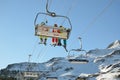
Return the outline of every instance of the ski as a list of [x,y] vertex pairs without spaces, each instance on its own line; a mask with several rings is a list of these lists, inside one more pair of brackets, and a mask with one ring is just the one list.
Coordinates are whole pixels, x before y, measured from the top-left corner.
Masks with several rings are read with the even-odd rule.
[[46,47],[46,44],[44,43],[39,42],[38,44],[44,44]]
[[50,44],[50,45],[55,47],[57,46],[61,46],[66,50],[64,51],[68,52],[67,48],[63,45],[62,45]]
[[63,45],[63,49],[64,48],[66,52],[68,52],[67,48]]
[[56,46],[58,45],[54,44],[50,44],[50,45],[55,47]]

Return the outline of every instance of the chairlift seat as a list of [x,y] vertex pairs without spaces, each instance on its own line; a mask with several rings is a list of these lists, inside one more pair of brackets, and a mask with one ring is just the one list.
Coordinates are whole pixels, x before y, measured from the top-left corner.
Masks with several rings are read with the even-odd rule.
[[46,77],[47,80],[58,80],[58,78],[56,77]]
[[68,60],[70,63],[83,64],[90,62],[89,61],[85,59],[70,59]]

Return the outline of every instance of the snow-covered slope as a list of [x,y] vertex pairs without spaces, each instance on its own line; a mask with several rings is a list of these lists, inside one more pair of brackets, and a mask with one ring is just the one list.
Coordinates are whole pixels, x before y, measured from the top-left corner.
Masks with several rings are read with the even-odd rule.
[[70,63],[68,60],[68,58],[64,58],[60,57],[53,58],[50,60],[44,63],[26,63],[28,62],[21,63],[11,64],[5,69],[12,71],[28,71],[26,70],[35,71],[39,71],[43,73],[41,74],[45,74],[40,76],[39,80],[46,80],[46,77],[57,77],[58,79],[59,80],[74,80],[78,78],[87,78],[89,80],[120,80],[120,41],[118,40],[116,40],[116,41],[112,43],[105,49],[97,49],[91,50],[86,53],[86,55],[80,55],[76,57],[73,57],[79,59],[83,59],[83,58],[89,61],[88,63],[84,63],[76,64]]
[[120,48],[120,40],[116,40],[116,41],[110,44],[107,48],[111,49],[114,48]]

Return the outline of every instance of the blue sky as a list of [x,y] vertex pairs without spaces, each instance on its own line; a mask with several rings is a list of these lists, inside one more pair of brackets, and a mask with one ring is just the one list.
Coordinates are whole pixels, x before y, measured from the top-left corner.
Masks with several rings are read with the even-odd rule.
[[[0,0],[0,51],[0,68],[4,68],[5,67],[9,64],[28,61],[28,55],[32,53],[31,61],[34,62],[44,62],[48,60],[53,57],[63,57],[67,56],[68,53],[61,47],[52,47],[48,44],[51,44],[51,38],[48,39],[47,46],[37,44],[39,43],[39,39],[34,34],[34,26],[33,22],[35,17],[38,12],[45,12],[46,0]],[[71,21],[73,27],[67,46],[68,50],[75,48],[79,48],[79,43],[77,38],[78,36],[82,37],[83,44],[83,48],[88,51],[92,49],[100,48],[101,49],[105,48],[112,42],[120,39],[120,10],[120,0],[50,0],[50,3],[49,10],[52,11],[56,12],[56,14],[64,15],[69,17]],[[52,18],[48,16],[40,16],[39,19],[39,23],[42,21],[48,20],[48,25],[53,25],[54,23],[61,24],[64,19],[58,18]],[[69,25],[67,21],[65,21],[63,25],[67,26],[68,27]],[[107,8],[106,6],[112,1],[112,2]],[[79,54],[81,53],[77,53],[75,54]]]

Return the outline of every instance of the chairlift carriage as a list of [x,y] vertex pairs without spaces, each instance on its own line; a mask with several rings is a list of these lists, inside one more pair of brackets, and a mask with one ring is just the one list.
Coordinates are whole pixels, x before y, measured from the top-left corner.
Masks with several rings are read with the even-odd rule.
[[81,52],[85,52],[86,55],[86,50],[83,50],[82,47],[82,41],[80,37],[77,38],[80,40],[80,48],[76,49],[71,49],[68,54],[68,61],[71,63],[80,64],[84,64],[89,62],[87,59],[83,58],[78,58],[80,59],[76,58],[69,58],[71,57],[70,54],[71,51]]
[[[72,27],[70,19],[66,16],[58,15],[54,12],[50,12],[48,9],[48,0],[47,1],[46,7],[46,11],[47,13],[42,12],[38,12],[36,16],[34,21],[35,31],[35,36],[42,36],[51,37],[55,37],[63,39],[68,39],[70,35],[70,33],[72,29]],[[67,20],[69,24],[70,28],[65,30],[60,33],[55,33],[51,31],[54,29],[53,24],[52,26],[44,25],[40,26],[42,25],[39,25],[39,23],[37,23],[38,16],[41,16],[39,15],[44,15],[54,17],[52,18],[57,17],[67,19]],[[58,30],[59,30],[59,28],[55,28]]]

